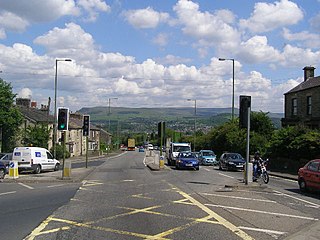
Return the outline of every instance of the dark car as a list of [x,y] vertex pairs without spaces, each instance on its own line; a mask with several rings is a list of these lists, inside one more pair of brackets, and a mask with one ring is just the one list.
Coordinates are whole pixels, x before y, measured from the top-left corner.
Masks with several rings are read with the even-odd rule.
[[199,170],[199,162],[195,153],[191,152],[180,152],[177,158],[176,163],[176,169],[189,168],[197,170]]
[[0,153],[0,162],[3,162],[7,167],[9,164],[11,160],[12,162],[12,158],[13,154],[11,153]]
[[220,158],[219,163],[219,169],[222,170],[244,170],[245,162],[246,162],[244,158],[238,153],[223,153]]
[[5,176],[8,172],[8,168],[4,163],[0,161],[0,182],[3,178],[4,179]]
[[320,159],[316,159],[309,161],[306,165],[298,170],[298,180],[299,186],[301,191],[312,190],[320,190]]

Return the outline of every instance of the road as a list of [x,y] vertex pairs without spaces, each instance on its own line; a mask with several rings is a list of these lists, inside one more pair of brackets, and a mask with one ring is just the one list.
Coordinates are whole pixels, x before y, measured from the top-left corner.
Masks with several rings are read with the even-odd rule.
[[[170,168],[160,171],[150,171],[143,163],[144,153],[135,152],[128,152],[120,157],[107,160],[84,180],[75,195],[68,201],[64,203],[38,225],[30,230],[31,234],[25,239],[193,239],[282,239],[310,225],[318,222],[320,217],[320,199],[318,195],[301,195],[297,190],[298,186],[296,182],[275,178],[271,178],[269,186],[245,186],[240,183],[243,173],[221,171],[212,167],[201,167],[200,171],[178,170]],[[0,195],[0,201],[4,197]]]

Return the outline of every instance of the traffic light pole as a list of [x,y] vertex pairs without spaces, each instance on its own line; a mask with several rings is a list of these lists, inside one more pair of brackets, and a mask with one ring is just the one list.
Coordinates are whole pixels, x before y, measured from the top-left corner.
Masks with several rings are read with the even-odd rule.
[[62,180],[64,177],[65,161],[65,133],[63,130],[62,135],[62,140],[63,154],[63,160],[62,175]]
[[88,168],[88,136],[86,136],[86,168]]

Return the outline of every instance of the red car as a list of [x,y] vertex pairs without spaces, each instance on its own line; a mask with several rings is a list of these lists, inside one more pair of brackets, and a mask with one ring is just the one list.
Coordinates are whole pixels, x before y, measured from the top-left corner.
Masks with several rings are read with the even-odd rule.
[[298,174],[298,180],[299,186],[301,191],[305,191],[311,189],[316,190],[320,190],[320,159],[316,159],[310,161],[303,167],[299,169]]

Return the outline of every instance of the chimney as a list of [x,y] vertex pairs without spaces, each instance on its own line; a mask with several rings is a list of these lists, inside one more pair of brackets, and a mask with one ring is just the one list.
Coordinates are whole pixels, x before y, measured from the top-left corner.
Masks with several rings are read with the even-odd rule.
[[36,108],[37,106],[37,102],[33,101],[31,103],[31,108]]
[[28,98],[16,98],[16,105],[19,106],[23,106],[29,108],[30,106],[30,102],[32,101]]
[[307,66],[303,68],[304,72],[304,81],[307,81],[309,77],[310,78],[313,78],[314,76],[314,72],[315,68],[310,66]]

